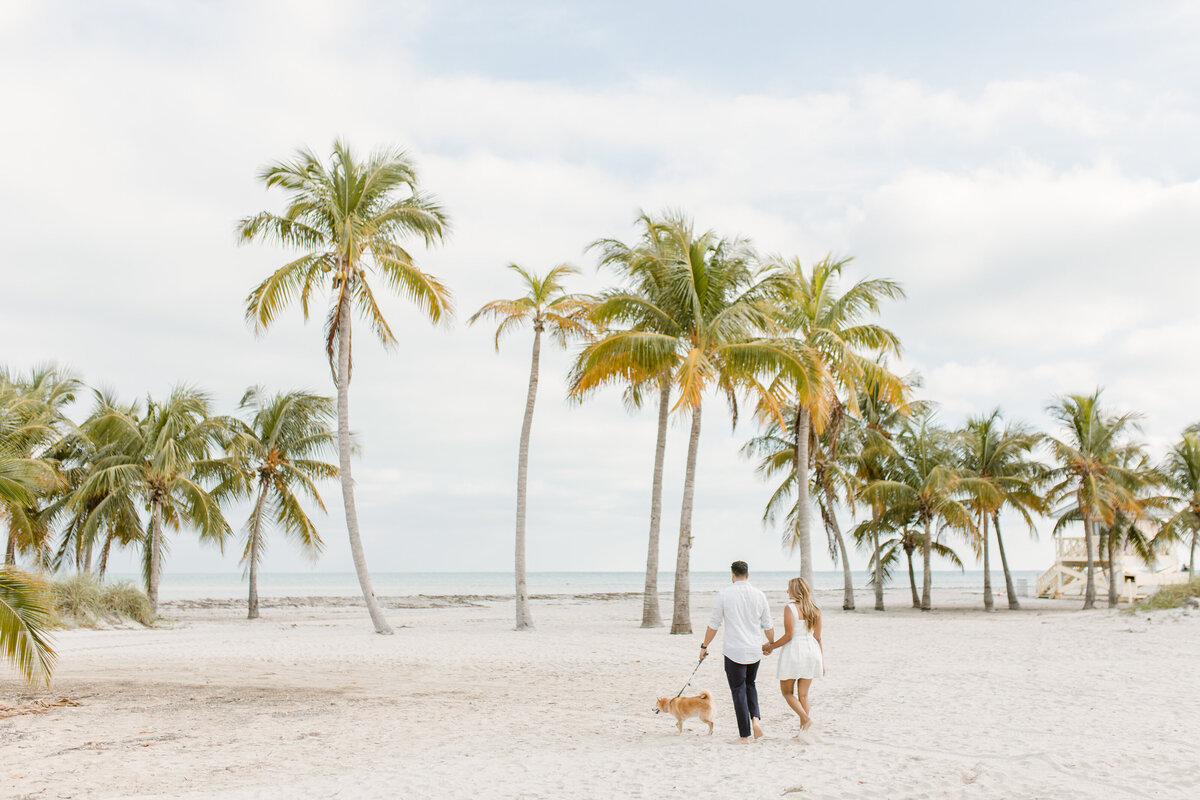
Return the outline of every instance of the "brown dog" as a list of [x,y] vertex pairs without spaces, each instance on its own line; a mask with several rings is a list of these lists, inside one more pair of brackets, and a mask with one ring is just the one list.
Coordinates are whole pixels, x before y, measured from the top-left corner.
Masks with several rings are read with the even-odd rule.
[[704,689],[696,696],[671,698],[661,697],[657,699],[657,707],[661,712],[673,714],[677,721],[677,727],[681,735],[683,728],[683,721],[691,717],[697,717],[708,725],[710,736],[713,732],[712,711],[713,707],[711,693]]

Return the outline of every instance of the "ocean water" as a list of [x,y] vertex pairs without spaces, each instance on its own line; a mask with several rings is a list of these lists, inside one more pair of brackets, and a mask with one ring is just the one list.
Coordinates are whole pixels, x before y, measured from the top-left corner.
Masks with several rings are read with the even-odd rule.
[[[512,595],[514,578],[511,572],[429,572],[395,573],[381,572],[371,574],[376,594],[381,596],[442,595]],[[644,577],[641,572],[532,572],[527,575],[530,592],[534,594],[582,594],[642,592]],[[259,594],[266,597],[305,596],[356,596],[360,591],[355,574],[327,572],[267,573],[259,575]],[[247,592],[247,583],[240,573],[168,573],[163,576],[159,591],[161,599],[216,599],[240,597]],[[979,570],[965,571],[933,571],[932,576],[935,587],[981,587],[983,573]],[[730,581],[729,572],[692,572],[691,586],[693,593],[716,592]],[[759,572],[750,574],[752,583],[767,591],[784,591],[788,580],[797,572]],[[815,589],[841,589],[843,578],[841,571],[825,571],[814,574]],[[672,590],[674,578],[672,571],[659,574],[659,591],[668,593]],[[866,590],[869,575],[864,572],[854,572],[855,589]],[[1026,578],[1032,586],[1040,571],[1013,571],[1014,579]],[[1003,572],[993,570],[992,579],[997,591],[1003,590]],[[897,575],[888,586],[906,587],[907,575]],[[125,579],[140,584],[140,576],[113,574],[110,579]]]

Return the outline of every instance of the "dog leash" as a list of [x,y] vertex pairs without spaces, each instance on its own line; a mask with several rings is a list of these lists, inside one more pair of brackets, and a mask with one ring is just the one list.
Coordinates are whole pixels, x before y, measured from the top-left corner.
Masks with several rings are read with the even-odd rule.
[[[703,661],[704,659],[700,658],[696,666],[683,686],[677,694],[671,699],[676,699],[680,697],[685,690],[687,689]],[[656,706],[653,713],[657,714],[662,713]]]

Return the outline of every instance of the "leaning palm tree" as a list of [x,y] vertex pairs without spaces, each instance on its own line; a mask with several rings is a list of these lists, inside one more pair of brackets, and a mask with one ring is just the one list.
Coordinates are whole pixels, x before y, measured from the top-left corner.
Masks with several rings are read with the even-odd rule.
[[1194,579],[1196,575],[1196,553],[1200,540],[1200,431],[1189,429],[1173,446],[1167,456],[1162,468],[1170,495],[1176,504],[1176,511],[1163,524],[1164,540],[1175,540],[1188,542],[1189,552],[1189,575]]
[[890,477],[871,483],[862,493],[865,500],[881,502],[889,514],[911,521],[922,531],[923,583],[920,605],[922,611],[931,611],[931,557],[934,551],[934,528],[956,530],[970,535],[974,534],[974,524],[970,511],[962,500],[963,491],[974,491],[976,479],[961,476],[956,466],[949,433],[933,425],[929,417],[925,416],[908,424],[896,438],[896,455],[890,466]]
[[228,462],[213,456],[228,436],[228,422],[211,415],[209,395],[187,386],[175,387],[165,401],[148,400],[143,414],[135,416],[119,406],[105,409],[89,421],[90,435],[115,443],[77,491],[76,502],[80,504],[95,496],[134,497],[150,512],[143,542],[143,573],[152,612],[157,613],[159,584],[166,547],[165,529],[194,528],[203,539],[222,546],[230,530],[221,510],[221,501],[233,488]]
[[[768,383],[772,375],[784,373],[792,384],[818,380],[819,364],[800,343],[762,336],[774,329],[770,314],[795,288],[788,274],[774,268],[758,269],[749,243],[741,239],[724,239],[711,232],[696,234],[690,221],[678,214],[668,214],[655,222],[656,235],[662,238],[664,294],[662,305],[646,301],[641,312],[669,319],[676,334],[634,327],[589,343],[580,357],[578,391],[585,392],[602,385],[670,372],[679,396],[672,409],[691,419],[676,559],[672,634],[690,634],[690,560],[692,516],[703,398],[710,389],[717,388],[729,402],[736,423],[737,389]],[[602,320],[605,313],[603,302],[596,313]]]
[[1083,526],[1087,561],[1084,609],[1095,608],[1095,538],[1101,524],[1111,525],[1120,509],[1136,507],[1136,500],[1127,489],[1126,471],[1120,464],[1122,450],[1127,446],[1125,439],[1136,424],[1136,414],[1110,414],[1100,403],[1101,390],[1097,389],[1092,395],[1061,395],[1046,409],[1064,430],[1060,439],[1049,435],[1045,440],[1057,465],[1048,473],[1049,488],[1046,493],[1048,503],[1070,501],[1070,505],[1061,512],[1055,526],[1056,533],[1071,522],[1079,522]]
[[[994,609],[990,567],[989,525],[1006,505],[1022,515],[1032,534],[1036,531],[1032,514],[1046,511],[1045,501],[1037,491],[1042,469],[1029,455],[1041,438],[1021,425],[1002,426],[999,408],[987,414],[970,417],[959,435],[959,468],[964,476],[975,479],[968,484],[966,503],[976,517],[977,551],[982,555],[984,607],[988,612]],[[995,529],[1000,551],[1010,608],[1019,608],[998,525]]]
[[326,322],[326,352],[337,389],[339,464],[347,529],[354,565],[367,608],[377,634],[391,633],[374,594],[360,536],[351,466],[352,447],[349,418],[349,385],[351,377],[351,323],[356,310],[386,348],[398,343],[378,304],[369,279],[377,278],[389,289],[410,299],[429,320],[437,322],[452,315],[450,292],[435,277],[418,269],[410,253],[399,243],[404,237],[417,236],[428,246],[442,240],[448,231],[448,217],[437,203],[419,190],[415,166],[404,152],[393,149],[381,150],[360,162],[345,142],[336,140],[328,167],[310,149],[299,150],[293,160],[269,164],[258,176],[268,188],[279,187],[287,194],[288,205],[282,214],[265,211],[240,221],[240,241],[268,240],[301,251],[299,257],[281,267],[252,290],[246,302],[246,316],[258,333],[269,328],[285,307],[298,299],[306,320],[314,290],[328,289],[331,299]]
[[237,466],[236,475],[245,491],[255,497],[252,513],[247,523],[243,561],[247,566],[249,584],[248,619],[259,618],[258,571],[264,548],[265,523],[271,521],[298,544],[303,553],[314,559],[320,554],[323,544],[315,525],[304,508],[301,498],[306,498],[323,511],[327,511],[317,488],[317,481],[337,478],[338,468],[321,458],[337,444],[332,426],[337,416],[332,399],[301,391],[294,391],[268,396],[261,387],[252,387],[242,397],[240,408],[249,414],[249,420],[238,424],[227,448]]
[[56,658],[49,633],[55,622],[52,598],[46,585],[37,578],[10,567],[0,567],[0,649],[7,660],[21,672],[26,681],[32,684],[40,681],[48,685]]
[[[669,304],[666,266],[671,260],[670,243],[657,223],[648,214],[640,213],[637,222],[642,232],[637,244],[632,247],[614,239],[599,239],[589,247],[600,252],[600,267],[614,269],[622,280],[621,286],[605,292],[598,298],[593,310],[594,321],[600,329],[599,337],[619,336],[626,330],[654,331],[671,337],[682,334],[675,319],[658,312]],[[658,580],[663,477],[667,432],[672,396],[672,374],[677,365],[668,362],[658,374],[643,374],[631,368],[624,377],[628,384],[623,398],[630,409],[640,409],[646,394],[657,392],[658,404],[656,445],[651,487],[651,505],[643,593],[642,628],[660,627],[662,622],[659,604]],[[585,384],[594,388],[603,384],[603,380],[584,373],[585,359],[581,356],[573,368],[570,380],[572,398],[581,399],[587,394],[579,387]],[[604,373],[610,369],[610,364],[600,364],[599,369]]]
[[494,341],[497,352],[504,335],[519,326],[529,324],[534,331],[529,382],[519,446],[515,546],[515,606],[516,630],[529,630],[534,627],[530,611],[526,575],[526,508],[529,443],[538,383],[542,334],[546,331],[556,343],[564,348],[570,339],[587,335],[588,298],[565,292],[562,279],[579,273],[576,268],[566,264],[559,265],[541,277],[515,264],[508,267],[519,275],[527,291],[522,297],[491,301],[469,318],[469,325],[485,317],[498,322]]
[[[884,279],[861,279],[843,291],[839,284],[850,258],[836,260],[830,256],[806,269],[798,258],[779,263],[780,268],[790,274],[798,287],[780,307],[777,316],[780,327],[818,357],[821,381],[814,383],[803,381],[784,388],[792,393],[795,418],[793,426],[794,466],[797,472],[798,512],[794,517],[794,546],[800,553],[802,578],[813,584],[809,471],[811,464],[810,435],[820,435],[836,407],[858,408],[854,394],[870,377],[869,386],[888,402],[902,403],[906,387],[900,379],[866,354],[900,354],[899,339],[892,331],[866,319],[878,313],[884,300],[903,298],[905,293],[897,282]],[[846,396],[844,407],[838,396]]]

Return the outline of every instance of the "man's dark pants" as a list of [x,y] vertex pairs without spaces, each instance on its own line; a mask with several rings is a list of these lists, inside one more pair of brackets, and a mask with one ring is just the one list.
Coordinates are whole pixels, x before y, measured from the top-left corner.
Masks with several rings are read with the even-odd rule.
[[724,657],[724,666],[734,705],[740,738],[750,738],[752,731],[751,718],[760,718],[758,699],[755,681],[760,662],[749,664],[741,664]]

